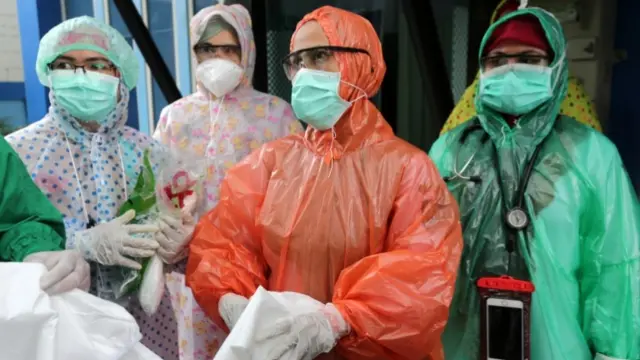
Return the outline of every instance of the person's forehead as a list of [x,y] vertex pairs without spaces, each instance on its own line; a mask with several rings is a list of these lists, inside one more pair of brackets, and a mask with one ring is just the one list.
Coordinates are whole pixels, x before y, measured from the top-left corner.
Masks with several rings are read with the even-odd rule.
[[74,51],[69,51],[60,55],[58,58],[62,58],[79,62],[90,60],[104,60],[108,61],[108,59],[103,55],[97,52],[89,50],[72,50]]
[[546,55],[546,51],[536,47],[528,45],[518,43],[514,42],[515,43],[506,43],[499,46],[493,49],[489,52],[488,56],[499,54],[511,54],[528,53]]
[[295,34],[293,39],[293,43],[292,52],[304,49],[321,46],[329,46],[329,40],[321,26],[317,21],[309,21],[302,26]]

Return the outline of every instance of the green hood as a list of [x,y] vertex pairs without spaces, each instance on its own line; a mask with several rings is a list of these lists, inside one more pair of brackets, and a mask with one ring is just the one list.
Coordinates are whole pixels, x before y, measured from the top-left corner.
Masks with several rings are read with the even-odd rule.
[[566,41],[562,27],[555,17],[545,10],[538,8],[526,8],[512,12],[501,18],[490,26],[483,38],[478,56],[479,64],[483,55],[484,49],[492,34],[499,26],[515,17],[526,15],[535,16],[540,22],[555,56],[553,62],[549,65],[552,69],[553,91],[553,97],[546,103],[520,118],[517,127],[513,129],[506,123],[502,115],[484,104],[476,97],[475,104],[479,120],[483,127],[498,146],[507,146],[516,142],[521,142],[531,143],[534,147],[545,138],[552,128],[559,113],[561,104],[567,93],[568,81],[568,65],[565,54],[566,50]]

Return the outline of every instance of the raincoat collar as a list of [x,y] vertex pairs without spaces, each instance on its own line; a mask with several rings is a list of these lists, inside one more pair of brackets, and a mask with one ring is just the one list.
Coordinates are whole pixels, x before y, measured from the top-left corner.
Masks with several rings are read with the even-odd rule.
[[510,127],[501,114],[486,106],[476,97],[475,104],[480,122],[483,127],[498,146],[514,146],[518,144],[528,144],[535,147],[547,136],[552,129],[560,109],[561,104],[567,93],[568,81],[568,66],[565,54],[566,50],[566,42],[561,25],[553,15],[541,8],[526,8],[509,13],[493,23],[484,35],[478,56],[479,64],[485,47],[493,32],[502,24],[517,16],[531,15],[537,18],[540,22],[555,56],[550,66],[555,68],[551,76],[558,79],[553,90],[553,97],[546,103],[531,112],[521,116],[514,127]]
[[345,154],[360,148],[386,140],[391,139],[395,137],[393,130],[373,103],[367,99],[362,99],[353,103],[351,107],[342,117],[333,129],[321,131],[310,127],[307,128],[304,139],[306,146],[319,155],[321,155],[327,160],[338,160]]

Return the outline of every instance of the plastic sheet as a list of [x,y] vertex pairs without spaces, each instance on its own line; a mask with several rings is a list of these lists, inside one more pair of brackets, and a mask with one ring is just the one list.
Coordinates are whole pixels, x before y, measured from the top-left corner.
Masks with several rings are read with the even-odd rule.
[[[152,223],[161,215],[169,215],[178,219],[191,214],[183,214],[182,210],[185,206],[185,202],[197,202],[201,194],[205,168],[204,161],[194,161],[175,154],[166,157],[164,162],[153,167],[146,152],[143,163],[143,169],[140,173],[133,192],[119,210],[121,215],[129,210],[136,210],[136,218],[134,222],[139,224]],[[140,259],[143,267],[140,271],[122,268],[115,280],[112,276],[109,280],[116,299],[136,294],[145,313],[152,315],[158,309],[165,287],[164,266],[161,259],[156,255],[148,259]],[[188,209],[193,209],[197,206],[191,203]]]
[[[309,303],[309,297],[291,292],[270,292],[260,286],[250,300],[235,326],[213,360],[263,360],[268,359],[273,350],[280,347],[279,338],[262,340],[271,330],[278,320],[291,316],[300,315],[313,312],[325,306],[321,302]],[[306,359],[303,354],[296,354],[291,351],[277,360],[297,360]]]
[[0,263],[0,278],[2,282],[0,289],[0,346],[3,359],[20,360],[70,360],[81,359],[104,360],[160,360],[160,358],[140,344],[141,335],[136,321],[125,309],[113,303],[78,290],[50,297],[40,289],[39,280],[46,270],[43,264],[25,263]]

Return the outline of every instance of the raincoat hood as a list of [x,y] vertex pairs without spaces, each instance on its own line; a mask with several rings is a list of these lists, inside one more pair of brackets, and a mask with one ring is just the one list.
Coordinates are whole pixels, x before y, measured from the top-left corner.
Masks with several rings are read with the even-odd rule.
[[[331,130],[321,131],[308,127],[306,137],[309,146],[321,154],[333,153],[333,158],[339,158],[341,154],[388,137],[393,136],[393,131],[372,102],[367,100],[376,94],[379,90],[386,72],[386,65],[383,57],[382,46],[378,36],[371,23],[363,17],[351,12],[330,6],[323,6],[308,14],[298,23],[296,31],[292,37],[291,48],[293,50],[293,41],[298,30],[309,21],[318,21],[329,41],[329,45],[355,48],[366,50],[369,54],[335,53],[340,69],[341,77],[340,96],[347,101],[355,101],[335,126],[335,142]],[[362,95],[360,90],[344,83],[352,84],[366,92],[367,98],[356,99]]]
[[[568,86],[567,95],[561,104],[560,113],[573,118],[599,131],[603,131],[597,116],[594,105],[584,88],[576,78],[570,76],[568,80]],[[476,117],[475,99],[479,73],[472,84],[467,88],[451,113],[441,131],[441,135]],[[491,23],[502,16],[507,14],[511,11],[516,11],[519,5],[517,1],[513,0],[503,0],[494,11]]]
[[[237,4],[233,5],[226,5],[219,4],[202,9],[192,19],[190,23],[191,41],[191,49],[195,46],[201,37],[212,17],[219,15],[235,29],[241,49],[241,66],[244,70],[244,77],[236,91],[245,88],[252,88],[252,84],[255,66],[256,56],[256,52],[253,32],[251,26],[251,17],[247,9],[241,5]],[[198,90],[208,93],[199,83]]]
[[520,138],[524,137],[533,139],[534,146],[544,139],[551,130],[560,111],[560,107],[567,93],[568,83],[568,65],[566,57],[566,40],[560,23],[551,13],[539,8],[525,8],[508,13],[490,26],[482,40],[478,56],[479,63],[494,31],[503,24],[519,16],[533,16],[539,20],[555,56],[549,67],[552,68],[552,98],[542,105],[531,112],[523,115],[519,119],[515,129],[511,129],[500,113],[487,106],[482,102],[480,97],[476,97],[475,105],[480,123],[494,141],[502,143],[504,139],[513,137]]

